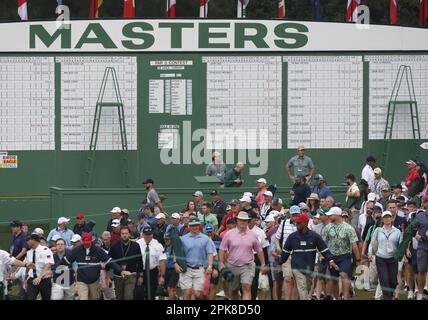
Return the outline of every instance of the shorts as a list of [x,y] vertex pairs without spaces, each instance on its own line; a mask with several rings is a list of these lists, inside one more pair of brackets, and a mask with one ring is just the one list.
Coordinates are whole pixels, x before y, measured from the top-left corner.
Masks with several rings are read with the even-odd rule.
[[251,285],[253,281],[255,274],[255,266],[256,266],[254,262],[241,266],[235,266],[228,264],[227,266],[231,271],[234,275],[234,279],[230,285],[230,289],[233,291],[239,290],[242,283],[243,284],[247,284]]
[[291,266],[291,255],[283,265],[282,263],[282,271],[284,279],[286,277],[288,277],[293,278],[293,274]]
[[179,274],[175,272],[175,269],[167,268],[165,274],[165,287],[170,288],[176,288],[178,284],[179,280]]
[[418,272],[423,273],[428,271],[428,251],[427,251],[423,249],[418,249],[416,250],[417,262],[417,266]]
[[343,254],[345,255],[333,256],[333,259],[336,264],[339,268],[339,271],[333,268],[329,268],[330,273],[332,277],[334,277],[338,278],[341,272],[342,273],[346,273],[350,278],[352,275],[352,259],[350,254]]
[[219,274],[217,277],[213,277],[211,274],[210,283],[210,284],[217,285],[218,285],[220,277],[220,273],[220,272],[217,273]]
[[205,277],[205,270],[203,267],[197,268],[199,269],[194,269],[187,267],[187,271],[185,273],[181,273],[179,274],[179,278],[180,288],[183,290],[189,289],[193,289],[196,291],[203,291],[204,287]]
[[327,276],[330,274],[329,271],[327,259],[323,259],[323,260],[319,262],[316,271],[317,269],[317,276],[319,280],[326,280],[326,276]]
[[278,261],[276,261],[270,264],[271,270],[271,274],[273,281],[280,282],[284,281],[283,280],[283,274],[282,267],[279,263],[278,265]]
[[418,273],[417,260],[417,250],[413,249],[411,250],[412,256],[409,260],[409,262],[412,266],[413,270],[414,273]]

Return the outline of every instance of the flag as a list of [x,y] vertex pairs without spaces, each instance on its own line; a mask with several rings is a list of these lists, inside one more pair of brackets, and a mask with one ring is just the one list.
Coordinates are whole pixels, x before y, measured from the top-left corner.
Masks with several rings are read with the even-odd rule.
[[20,16],[21,20],[28,20],[27,3],[27,1],[25,0],[18,0],[18,15]]
[[202,18],[207,18],[208,8],[208,4],[209,0],[199,0],[200,6],[200,12],[199,17]]
[[313,13],[314,19],[316,21],[321,21],[321,11],[320,0],[311,0],[311,5]]
[[103,1],[104,0],[91,0],[90,5],[90,10],[89,17],[92,18],[98,18],[99,16],[99,10],[102,5]]
[[167,0],[167,7],[166,16],[168,17],[175,18],[176,16],[176,0]]
[[279,0],[278,5],[278,17],[279,19],[283,19],[285,16],[285,0]]
[[428,0],[420,0],[420,14],[419,23],[421,26],[425,24],[425,23],[428,19]]
[[135,0],[124,0],[124,6],[123,17],[126,18],[131,18],[135,17]]
[[245,10],[250,0],[238,0],[237,3],[237,17],[240,18],[245,18],[246,14],[245,15]]
[[390,22],[392,25],[396,25],[397,23],[397,0],[390,0]]
[[347,0],[346,23],[347,22],[356,22],[357,20],[358,15],[358,11],[357,9],[359,5],[361,0]]

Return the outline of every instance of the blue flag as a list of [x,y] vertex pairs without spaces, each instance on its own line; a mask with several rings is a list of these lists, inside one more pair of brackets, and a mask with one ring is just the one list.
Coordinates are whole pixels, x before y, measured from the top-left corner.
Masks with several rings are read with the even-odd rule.
[[312,11],[313,13],[313,17],[315,21],[321,21],[321,9],[320,0],[310,0],[311,4]]

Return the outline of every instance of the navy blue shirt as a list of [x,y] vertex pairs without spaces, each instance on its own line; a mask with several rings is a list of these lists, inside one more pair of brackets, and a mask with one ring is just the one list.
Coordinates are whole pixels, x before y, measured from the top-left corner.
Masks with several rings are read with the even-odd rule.
[[[16,257],[22,250],[24,248],[28,250],[28,246],[26,240],[26,233],[22,232],[19,235],[15,236],[15,234],[12,234],[10,240],[10,252],[13,257]],[[23,259],[25,257],[24,255]]]
[[292,205],[297,205],[302,202],[306,203],[307,199],[310,195],[311,191],[309,186],[306,182],[303,184],[298,183],[294,184],[292,189],[294,192],[294,198],[292,202]]
[[[64,282],[67,277],[69,282],[68,285],[72,285],[75,281],[75,277],[74,272],[71,267],[65,266],[61,263],[63,256],[60,257],[58,253],[55,253],[53,256],[55,264],[52,266],[53,276],[53,281],[61,285],[67,286],[67,283]],[[58,283],[57,280],[59,276],[63,276],[63,280]],[[63,254],[70,254],[72,250],[66,249],[65,253]]]
[[120,274],[122,270],[117,263],[111,262],[112,258],[102,249],[94,245],[91,245],[88,255],[86,249],[82,244],[72,249],[71,253],[67,254],[61,261],[61,264],[71,265],[75,260],[78,264],[77,277],[77,281],[82,282],[87,284],[91,284],[99,280],[101,268],[101,262],[106,263],[106,267],[112,267],[116,274]]
[[404,231],[407,225],[407,221],[406,218],[396,215],[393,225],[401,231]]
[[322,239],[320,235],[313,231],[308,229],[306,233],[296,231],[290,234],[285,243],[281,256],[280,264],[284,264],[292,253],[293,256],[291,262],[292,269],[305,270],[313,271],[314,269],[317,249],[328,261],[332,259],[332,255],[323,239]]
[[317,193],[320,199],[321,198],[325,198],[329,196],[333,196],[332,192],[329,187],[323,184],[324,185],[319,186],[315,185],[312,190],[313,193]]

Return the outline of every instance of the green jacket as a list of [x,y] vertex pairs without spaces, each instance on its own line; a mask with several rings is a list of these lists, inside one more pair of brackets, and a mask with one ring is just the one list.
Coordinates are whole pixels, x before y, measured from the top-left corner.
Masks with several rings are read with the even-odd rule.
[[396,253],[397,260],[400,261],[404,256],[406,252],[406,250],[409,246],[409,244],[412,240],[413,236],[415,235],[417,230],[420,226],[420,222],[415,219],[415,214],[412,220],[411,218],[411,222],[405,230],[403,236],[403,240],[399,246]]
[[236,172],[235,169],[231,169],[227,171],[225,175],[224,180],[225,187],[238,187],[242,185],[237,183],[233,182],[237,179],[240,179],[241,181],[241,174],[240,172]]

